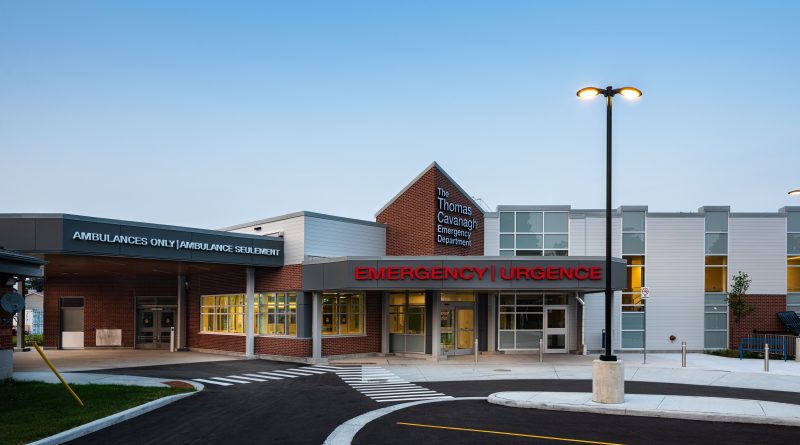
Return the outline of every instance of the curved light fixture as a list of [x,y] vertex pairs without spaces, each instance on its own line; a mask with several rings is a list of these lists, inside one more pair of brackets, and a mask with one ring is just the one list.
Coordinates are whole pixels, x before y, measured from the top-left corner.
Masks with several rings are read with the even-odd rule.
[[619,94],[627,98],[637,98],[642,96],[642,92],[639,90],[635,88],[631,87],[624,87],[620,89],[619,90]]
[[796,189],[788,192],[788,195],[793,196],[800,196],[800,189]]
[[593,87],[588,87],[580,89],[577,93],[576,93],[578,97],[585,99],[587,99],[595,97],[601,94],[601,90],[597,88]]

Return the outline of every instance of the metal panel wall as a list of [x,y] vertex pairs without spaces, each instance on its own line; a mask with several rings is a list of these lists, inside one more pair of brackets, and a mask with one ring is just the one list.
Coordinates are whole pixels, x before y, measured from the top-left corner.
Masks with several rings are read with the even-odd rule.
[[386,228],[379,226],[305,216],[305,231],[304,252],[306,256],[315,257],[368,256],[384,256],[386,249]]
[[[693,350],[702,349],[704,342],[704,251],[704,217],[647,217],[647,238],[645,276],[645,282],[651,289],[651,297],[647,302],[647,350],[672,350],[679,351],[681,341],[686,341],[688,348]],[[673,342],[669,341],[669,335],[674,335],[678,338]]]
[[586,250],[586,218],[569,218],[569,256],[580,256],[587,255]]
[[752,281],[749,293],[756,294],[785,294],[787,289],[786,276],[787,239],[786,234],[786,218],[772,218],[730,217],[729,222],[728,278],[740,271],[749,274]]
[[487,214],[484,218],[484,256],[499,256],[499,217],[493,217]]
[[[236,229],[230,232],[260,235],[266,235],[281,231],[283,232],[284,246],[284,264],[286,265],[302,263],[304,258],[304,216],[296,216],[289,218],[250,226]],[[261,227],[261,230],[256,231],[254,227]]]
[[[589,350],[596,351],[601,349],[601,332],[605,325],[605,302],[603,293],[587,294],[584,299],[586,303],[584,315],[585,341]],[[605,217],[587,216],[584,220],[585,255],[596,256],[605,256]],[[612,214],[612,256],[621,257],[621,218]],[[619,317],[619,308],[620,292],[615,292],[614,308],[612,318],[613,329],[612,333],[613,347],[618,348],[620,344]],[[572,230],[572,222],[578,220],[570,220]],[[572,242],[572,233],[569,240]]]

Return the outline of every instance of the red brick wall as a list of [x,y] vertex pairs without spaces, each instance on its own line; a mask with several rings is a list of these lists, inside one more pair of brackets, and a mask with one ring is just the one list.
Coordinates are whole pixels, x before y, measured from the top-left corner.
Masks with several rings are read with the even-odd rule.
[[366,303],[365,306],[365,335],[361,336],[343,337],[323,337],[322,342],[322,356],[353,354],[364,353],[381,352],[381,338],[382,326],[381,322],[382,306],[382,298],[380,292],[367,292],[365,296]]
[[187,330],[190,349],[209,349],[244,353],[246,340],[245,334],[200,334],[200,299],[201,295],[237,294],[246,292],[246,269],[243,267],[237,270],[225,272],[193,274],[188,276],[189,286],[187,296],[189,313]]
[[260,337],[256,336],[254,341],[255,353],[259,354],[300,357],[310,357],[312,354],[312,341],[310,338],[302,339],[287,337]]
[[745,338],[755,330],[762,331],[771,331],[776,332],[783,331],[784,327],[776,315],[776,313],[786,310],[786,295],[746,295],[745,301],[755,306],[754,312],[741,318],[739,324],[735,323],[733,314],[729,312],[729,347],[733,349],[738,348],[741,338]]
[[[400,196],[376,217],[376,221],[387,225],[386,244],[387,255],[483,255],[484,251],[483,241],[484,219],[482,211],[474,206],[443,173],[435,166],[427,171]],[[478,226],[472,233],[472,247],[446,246],[436,242],[437,187],[442,187],[451,193],[448,201],[473,207],[473,218],[478,221]]]
[[48,276],[44,285],[44,343],[46,347],[58,347],[60,340],[60,297],[84,297],[84,347],[95,347],[96,329],[122,329],[122,347],[133,347],[135,332],[135,296],[177,296],[177,282],[175,276],[116,276],[94,277],[68,277]]

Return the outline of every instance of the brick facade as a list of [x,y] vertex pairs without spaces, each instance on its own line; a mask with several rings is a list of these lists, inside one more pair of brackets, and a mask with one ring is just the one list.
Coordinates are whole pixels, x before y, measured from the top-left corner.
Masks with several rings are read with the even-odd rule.
[[[278,269],[257,269],[255,279],[255,292],[283,291],[300,291],[302,287],[302,265],[288,265]],[[279,337],[257,336],[254,341],[255,354],[303,357],[310,357],[312,353],[312,340],[307,338]]]
[[[376,222],[387,224],[386,241],[386,254],[391,256],[400,255],[470,255],[479,256],[484,254],[484,218],[482,210],[474,205],[440,169],[436,163],[426,171],[386,208],[376,216]],[[466,247],[437,244],[437,187],[441,187],[450,193],[448,201],[474,208],[472,217],[479,223],[471,234],[472,246]]]
[[200,303],[202,295],[235,294],[242,294],[246,292],[246,269],[243,267],[234,271],[211,273],[193,274],[188,276],[189,284],[187,295],[188,309],[189,313],[187,329],[189,349],[207,349],[241,353],[245,353],[246,339],[244,334],[210,334],[200,333]]
[[68,277],[48,276],[44,285],[44,347],[54,348],[60,346],[60,297],[84,297],[84,347],[96,347],[96,329],[122,329],[122,347],[134,348],[136,305],[135,300],[137,296],[175,296],[177,292],[177,282],[175,276],[111,276],[89,277]]
[[754,312],[741,318],[740,323],[735,323],[733,314],[729,312],[729,347],[732,349],[737,349],[742,338],[745,338],[755,330],[763,332],[780,332],[784,331],[784,327],[775,313],[786,310],[786,295],[746,295],[745,301],[755,306]]
[[382,322],[381,324],[382,306],[382,297],[381,292],[367,292],[365,296],[365,335],[361,336],[327,337],[323,337],[322,342],[322,356],[328,356],[365,353],[376,353],[381,352]]

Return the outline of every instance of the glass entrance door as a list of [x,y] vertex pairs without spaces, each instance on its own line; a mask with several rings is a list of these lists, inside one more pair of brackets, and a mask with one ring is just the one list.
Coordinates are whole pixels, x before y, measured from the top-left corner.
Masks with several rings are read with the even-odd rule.
[[136,348],[157,349],[161,348],[168,349],[170,345],[171,333],[171,328],[176,327],[177,301],[176,297],[137,297]]
[[474,316],[474,308],[472,303],[442,303],[442,308],[440,311],[440,346],[442,355],[464,355],[473,353],[475,335],[474,330],[475,323]]
[[550,353],[567,353],[567,323],[566,319],[567,313],[567,306],[562,307],[546,307],[545,314],[545,352]]

